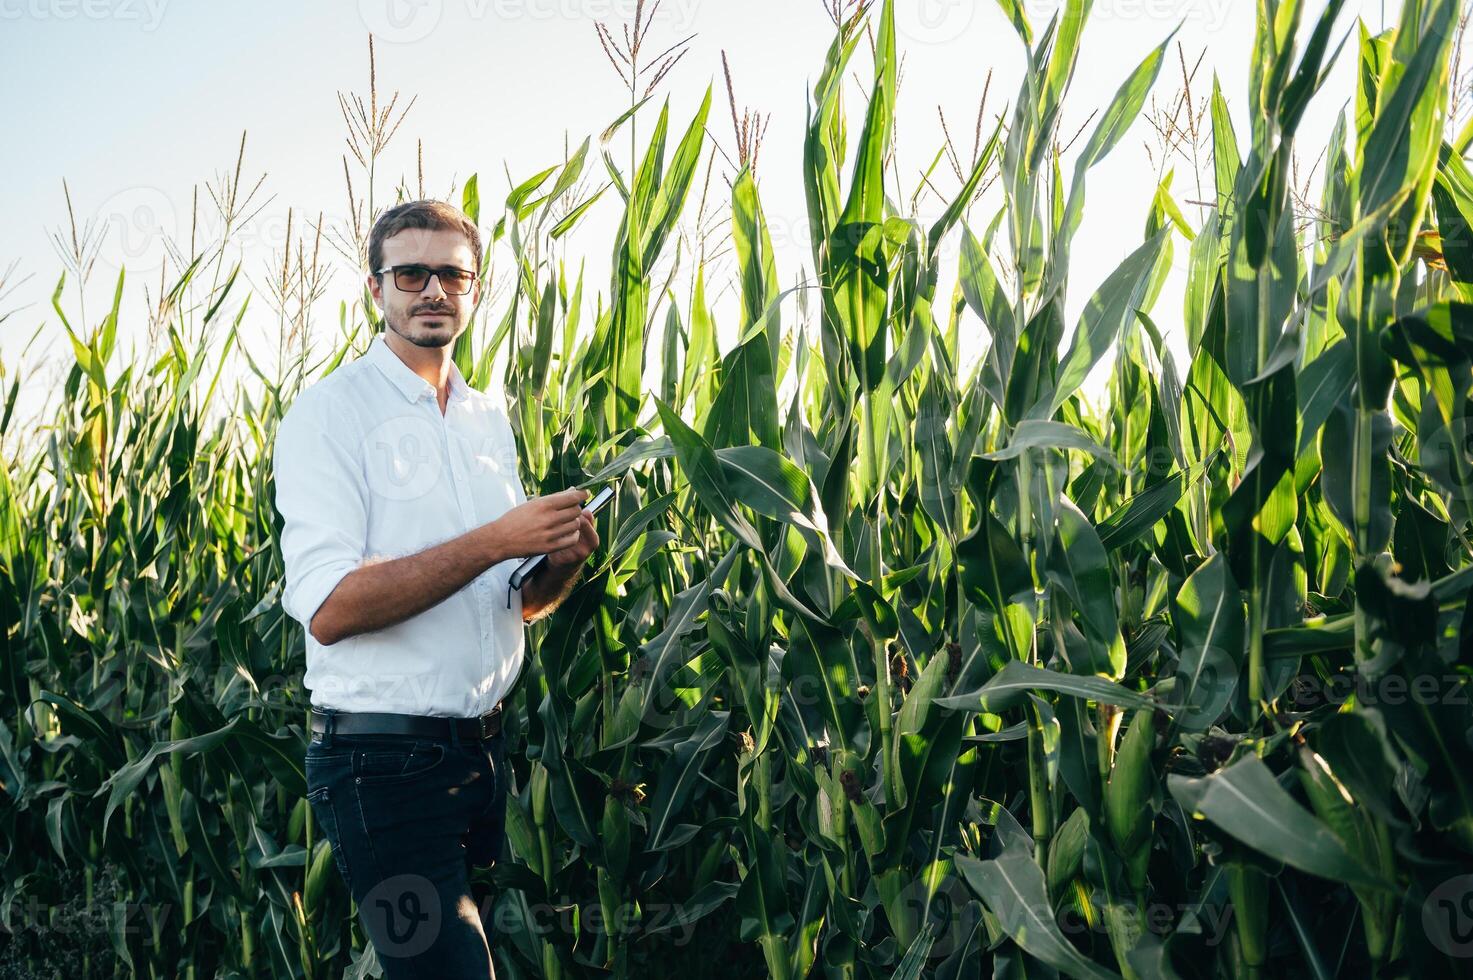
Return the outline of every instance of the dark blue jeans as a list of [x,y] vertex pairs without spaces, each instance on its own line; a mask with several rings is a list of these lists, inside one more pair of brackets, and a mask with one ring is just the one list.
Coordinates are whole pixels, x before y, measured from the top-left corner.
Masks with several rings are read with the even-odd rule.
[[358,909],[358,915],[388,978],[489,978],[494,976],[487,936],[469,880],[469,868],[489,865],[500,857],[504,840],[507,775],[502,734],[480,741],[375,735],[313,733],[306,755],[307,798]]

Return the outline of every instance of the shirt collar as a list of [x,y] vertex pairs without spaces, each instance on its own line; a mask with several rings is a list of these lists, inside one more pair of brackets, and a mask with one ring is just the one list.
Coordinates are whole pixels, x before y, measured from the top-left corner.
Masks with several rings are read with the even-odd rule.
[[[393,385],[411,402],[435,397],[436,390],[433,385],[418,375],[388,346],[385,333],[381,332],[372,339],[366,355]],[[462,398],[468,393],[468,385],[452,359],[449,371],[450,400]]]

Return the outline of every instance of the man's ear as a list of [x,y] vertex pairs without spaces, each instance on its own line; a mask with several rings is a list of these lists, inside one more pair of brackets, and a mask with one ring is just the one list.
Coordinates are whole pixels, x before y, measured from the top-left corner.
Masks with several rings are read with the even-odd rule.
[[375,302],[381,309],[383,308],[382,285],[379,277],[371,273],[366,276],[366,285],[371,295]]

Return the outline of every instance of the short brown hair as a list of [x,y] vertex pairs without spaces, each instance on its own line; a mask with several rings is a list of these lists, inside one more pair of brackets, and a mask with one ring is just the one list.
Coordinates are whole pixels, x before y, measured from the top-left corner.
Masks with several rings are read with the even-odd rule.
[[407,229],[437,230],[442,229],[457,230],[465,235],[475,258],[475,272],[479,274],[481,266],[481,236],[475,223],[459,208],[446,202],[426,199],[408,202],[384,210],[375,222],[369,235],[368,248],[369,272],[374,273],[382,266],[384,241]]

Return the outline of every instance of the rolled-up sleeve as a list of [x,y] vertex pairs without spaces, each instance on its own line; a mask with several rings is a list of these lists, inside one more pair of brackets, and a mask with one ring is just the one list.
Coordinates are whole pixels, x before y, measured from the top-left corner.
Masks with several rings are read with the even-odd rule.
[[344,442],[352,437],[319,399],[312,397],[309,390],[298,397],[278,426],[273,452],[276,509],[284,519],[280,539],[285,578],[282,600],[284,611],[310,631],[311,619],[344,577],[363,563],[367,537],[367,488],[360,459]]

